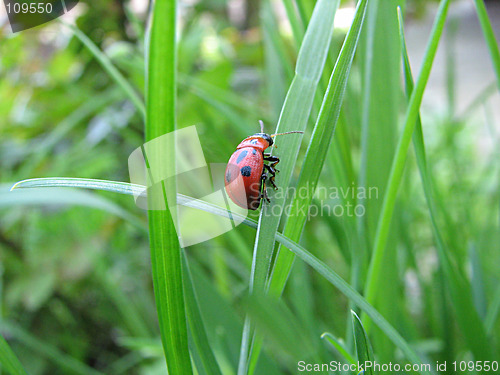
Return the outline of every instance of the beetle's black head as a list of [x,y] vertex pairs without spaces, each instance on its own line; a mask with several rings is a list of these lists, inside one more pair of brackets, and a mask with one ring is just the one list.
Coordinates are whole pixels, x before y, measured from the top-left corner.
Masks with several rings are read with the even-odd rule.
[[269,146],[272,146],[273,144],[273,140],[269,134],[263,133],[255,133],[254,136],[263,138],[265,140],[269,143]]

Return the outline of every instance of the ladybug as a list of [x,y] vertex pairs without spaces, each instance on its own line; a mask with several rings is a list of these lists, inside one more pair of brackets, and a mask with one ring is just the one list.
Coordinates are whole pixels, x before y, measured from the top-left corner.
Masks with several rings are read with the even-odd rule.
[[[266,190],[267,179],[274,189],[277,190],[274,180],[277,172],[276,167],[280,160],[278,157],[264,153],[265,150],[273,145],[273,136],[296,133],[302,134],[302,131],[294,131],[270,135],[264,132],[264,124],[260,120],[261,132],[246,138],[238,145],[236,150],[229,159],[225,174],[225,185],[227,193],[233,202],[239,206],[246,209],[255,210],[259,207],[262,197],[269,203],[270,203]],[[240,174],[242,178],[238,178]]]

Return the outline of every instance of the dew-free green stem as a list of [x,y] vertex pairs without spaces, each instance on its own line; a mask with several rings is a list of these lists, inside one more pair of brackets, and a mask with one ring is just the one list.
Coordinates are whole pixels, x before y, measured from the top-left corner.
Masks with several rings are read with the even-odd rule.
[[[424,141],[420,116],[417,116],[416,127],[413,138],[415,153],[424,191],[425,197],[429,211],[432,228],[435,240],[438,258],[441,265],[440,269],[443,274],[446,288],[450,295],[458,325],[477,360],[487,360],[491,355],[487,334],[482,322],[473,302],[471,288],[464,275],[460,273],[458,268],[454,267],[451,256],[450,245],[445,244],[437,219],[438,213],[434,190],[435,192],[434,181],[428,169],[426,159]],[[406,94],[409,98],[413,89],[413,79],[406,47],[401,12],[399,8],[400,31]]]
[[0,363],[5,370],[12,375],[26,375],[27,373],[23,367],[21,363],[15,354],[10,347],[6,340],[0,335]]
[[[312,107],[315,94],[324,66],[332,37],[334,17],[339,1],[321,0],[316,3],[314,12],[303,40],[299,53],[295,70],[295,75],[289,89],[282,108],[276,131],[277,133],[297,130],[302,131],[306,128]],[[275,241],[274,234],[278,228],[285,201],[284,193],[280,197],[271,193],[272,205],[263,205],[260,216],[260,222],[254,247],[254,253],[249,286],[251,293],[265,293],[267,280]],[[299,152],[301,136],[296,134],[275,138],[275,143],[279,151],[276,155],[282,159],[278,167],[280,172],[276,177],[276,183],[284,189],[289,186],[294,166]],[[252,351],[251,341],[253,336],[252,327],[247,318],[242,337],[238,375],[247,374],[248,368],[248,359]],[[256,361],[255,356],[252,362]]]
[[[187,325],[183,291],[181,254],[179,242],[171,213],[168,208],[163,210],[148,210],[149,231],[154,291],[162,342],[168,369],[170,374],[184,374],[188,375],[192,373],[191,361],[188,348]],[[149,33],[146,80],[146,142],[151,141],[165,134],[175,131],[176,87],[176,0],[156,0],[150,20]],[[148,194],[148,203],[161,200],[165,203],[175,201],[175,183],[161,181],[162,190],[158,192],[153,191]],[[167,150],[159,150],[160,155],[147,155],[147,159],[154,158],[156,163],[164,163],[165,170],[175,171],[175,153],[172,146]]]
[[[444,26],[449,5],[450,0],[442,0],[440,3],[427,48],[425,53],[421,70],[409,103],[405,118],[403,134],[399,140],[392,166],[382,207],[378,222],[371,261],[365,286],[365,294],[366,298],[370,303],[374,303],[378,286],[382,271],[382,266],[389,233],[390,225],[405,164],[409,146],[411,141],[423,95],[430,73],[439,42]],[[364,319],[365,329],[370,333],[370,324]]]
[[495,34],[488,16],[486,8],[483,0],[474,0],[478,16],[488,48],[490,53],[493,66],[496,75],[498,87],[500,91],[500,52],[498,44],[496,40]]
[[144,119],[145,113],[145,107],[143,101],[129,82],[125,78],[106,55],[94,44],[92,40],[76,27],[65,23],[61,21],[64,25],[70,29],[74,34],[88,49],[102,66],[109,75],[129,98]]

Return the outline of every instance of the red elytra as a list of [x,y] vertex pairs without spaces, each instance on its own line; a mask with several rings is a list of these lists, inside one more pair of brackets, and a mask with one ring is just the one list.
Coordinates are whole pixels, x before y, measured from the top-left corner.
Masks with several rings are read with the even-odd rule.
[[[261,132],[246,138],[238,145],[236,150],[229,159],[225,174],[225,186],[228,194],[232,201],[240,207],[252,210],[256,210],[259,206],[262,198],[270,202],[266,192],[266,181],[267,179],[276,191],[277,188],[274,182],[276,171],[275,167],[279,162],[279,158],[263,152],[268,148],[273,145],[273,136],[295,133],[304,133],[300,131],[295,131],[271,135],[264,133],[262,120],[260,121],[261,127]],[[268,161],[270,164],[263,163]]]

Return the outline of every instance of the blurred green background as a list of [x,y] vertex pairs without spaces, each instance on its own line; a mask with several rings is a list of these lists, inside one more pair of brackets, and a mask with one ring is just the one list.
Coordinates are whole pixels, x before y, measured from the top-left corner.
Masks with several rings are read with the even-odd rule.
[[[90,374],[93,370],[108,374],[162,374],[165,370],[152,291],[146,217],[129,196],[82,191],[8,192],[14,182],[33,177],[66,176],[128,181],[127,156],[143,143],[143,118],[82,42],[57,21],[22,33],[12,34],[4,13],[0,15],[0,298],[3,333],[31,374]],[[428,163],[435,183],[441,227],[456,266],[463,271],[471,285],[475,309],[484,322],[493,347],[500,331],[497,315],[500,308],[500,226],[499,101],[491,62],[474,11],[455,1],[422,109]],[[263,119],[270,133],[275,127],[292,75],[298,49],[280,1],[189,0],[180,2],[178,128],[197,124],[207,163],[225,163],[241,139],[258,130],[258,119]],[[363,144],[363,74],[367,35],[363,36],[351,74],[336,135],[320,181],[323,186],[359,184],[365,162],[367,184],[379,187],[379,198],[367,204],[367,213],[359,225],[366,231],[355,242],[343,217],[314,217],[307,223],[300,243],[349,281],[355,251],[366,252],[373,238],[385,185],[405,108],[398,53],[383,45],[394,24],[377,33],[372,107],[373,133],[367,150]],[[431,225],[414,156],[411,151],[391,230],[387,279],[381,287],[380,311],[429,360],[471,359],[470,346],[457,324],[437,260]],[[242,227],[187,250],[209,340],[224,374],[235,374],[246,302],[255,230]],[[65,19],[73,22],[107,55],[142,97],[144,87],[144,38],[148,1],[82,1]],[[319,337],[325,330],[349,341],[348,300],[322,278],[296,260],[281,307],[290,312],[290,329],[309,338],[312,349],[327,361],[338,358],[338,353]],[[414,0],[406,3],[408,42],[415,74],[435,9],[435,1]],[[260,360],[258,374],[297,373],[293,345],[307,345],[303,342],[284,342],[280,332],[271,332]],[[387,361],[400,355],[379,331],[373,331],[374,354]],[[463,65],[460,52],[463,46],[481,45],[483,56],[474,54]],[[334,56],[339,50],[347,29],[336,27],[332,44]],[[500,5],[490,2],[492,22],[499,25]],[[381,0],[379,23],[391,4]],[[306,16],[315,7],[312,1],[303,1]],[[339,151],[338,136],[350,147]],[[334,60],[329,59],[326,70],[333,68]],[[340,7],[353,8],[346,0]]]

